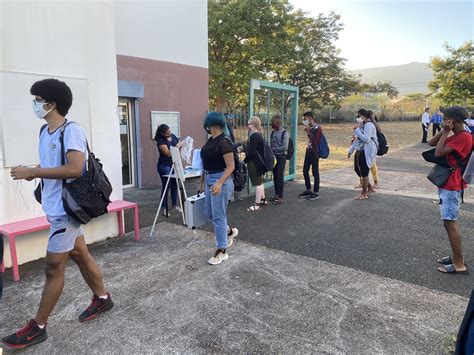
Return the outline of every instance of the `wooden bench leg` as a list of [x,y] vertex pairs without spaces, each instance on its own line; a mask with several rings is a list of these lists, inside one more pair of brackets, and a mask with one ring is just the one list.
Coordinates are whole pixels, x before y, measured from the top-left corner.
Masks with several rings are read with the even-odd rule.
[[123,210],[121,210],[117,212],[118,219],[119,231],[119,238],[122,239],[124,234],[123,217]]
[[13,278],[16,282],[20,281],[20,277],[19,270],[17,255],[16,248],[15,235],[10,235],[9,238],[9,243],[11,256],[12,264]]
[[139,218],[138,207],[138,203],[134,208],[134,220],[135,236],[135,240],[138,241],[139,241]]

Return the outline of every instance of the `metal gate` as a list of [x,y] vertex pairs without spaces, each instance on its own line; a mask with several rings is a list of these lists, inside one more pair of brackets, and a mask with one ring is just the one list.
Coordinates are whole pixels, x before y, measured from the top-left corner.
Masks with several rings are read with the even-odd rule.
[[[273,116],[278,115],[282,117],[283,126],[288,132],[294,144],[294,155],[287,165],[285,173],[285,181],[295,180],[296,176],[297,142],[298,99],[299,95],[299,91],[298,87],[265,81],[252,79],[250,83],[249,102],[249,117],[258,116],[261,120],[264,131],[263,136],[270,143],[270,135],[272,131],[271,120]],[[272,173],[268,172],[265,176],[265,187],[273,186]],[[249,191],[253,190],[249,183]]]

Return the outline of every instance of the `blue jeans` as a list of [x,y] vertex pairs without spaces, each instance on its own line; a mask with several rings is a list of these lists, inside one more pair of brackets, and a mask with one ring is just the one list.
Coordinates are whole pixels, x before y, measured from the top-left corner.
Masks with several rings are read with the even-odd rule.
[[165,198],[163,202],[162,208],[167,208],[168,204],[168,190],[172,189],[171,190],[171,194],[172,206],[177,206],[177,186],[176,179],[172,178],[169,183],[167,191],[165,192],[165,187],[168,179],[169,178],[164,176],[170,173],[172,167],[164,164],[157,164],[157,171],[160,176],[162,183],[162,188],[161,197],[165,194]]
[[219,173],[211,174],[205,174],[205,201],[206,215],[213,223],[216,240],[216,249],[227,249],[228,238],[227,231],[228,233],[227,214],[227,206],[234,188],[232,177],[229,177],[222,186],[221,192],[217,195],[212,195],[210,188],[216,181],[222,177],[223,172]]

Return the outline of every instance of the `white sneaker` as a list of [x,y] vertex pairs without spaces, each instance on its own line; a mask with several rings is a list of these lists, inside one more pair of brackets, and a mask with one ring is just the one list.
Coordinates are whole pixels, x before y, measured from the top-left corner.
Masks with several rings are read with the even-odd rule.
[[168,217],[166,210],[167,209],[163,209],[162,208],[161,213],[163,216]]
[[238,236],[239,232],[237,228],[232,228],[231,233],[232,234],[228,235],[228,241],[227,248],[231,247],[233,245],[234,239],[234,238]]
[[182,213],[182,209],[179,207],[177,206],[173,208],[173,211],[177,213]]
[[229,257],[229,255],[221,250],[217,250],[214,256],[209,259],[208,262],[211,265],[217,265],[221,263],[223,261],[228,259]]

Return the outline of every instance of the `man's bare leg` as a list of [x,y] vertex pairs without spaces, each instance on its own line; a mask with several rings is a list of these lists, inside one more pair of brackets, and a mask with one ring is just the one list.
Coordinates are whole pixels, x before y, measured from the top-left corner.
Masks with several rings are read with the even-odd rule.
[[64,284],[64,271],[68,258],[69,253],[53,253],[47,252],[45,266],[46,282],[43,291],[38,311],[35,320],[40,326],[46,324],[48,318],[55,306],[63,290]]
[[94,295],[101,296],[107,295],[103,282],[101,271],[98,265],[89,252],[89,251],[85,242],[84,236],[79,236],[81,237],[76,238],[74,249],[70,252],[70,256],[78,266],[83,277],[86,282],[92,291]]

